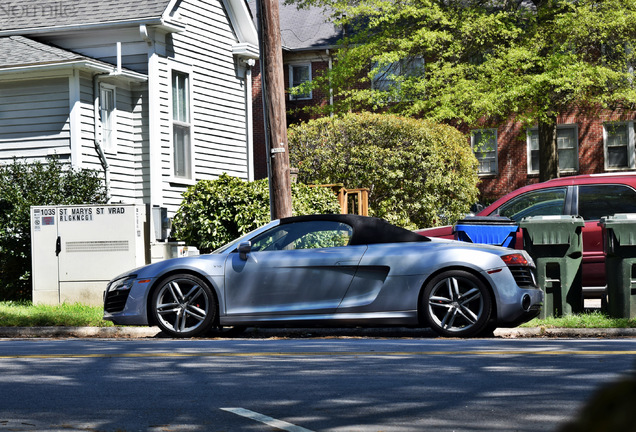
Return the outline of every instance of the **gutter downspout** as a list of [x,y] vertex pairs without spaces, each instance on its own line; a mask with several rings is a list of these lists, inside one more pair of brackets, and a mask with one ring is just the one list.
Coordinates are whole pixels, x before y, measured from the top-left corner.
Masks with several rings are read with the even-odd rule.
[[251,59],[245,60],[246,68],[245,78],[246,88],[246,124],[247,146],[248,177],[248,181],[254,181],[254,156],[253,133],[252,94],[252,69],[255,64],[255,60]]
[[[334,112],[333,107],[334,103],[333,92],[333,88],[331,84],[331,76],[330,74],[329,89],[329,102],[331,113],[331,117],[335,116],[334,115]],[[328,68],[329,72],[331,72],[333,68],[333,59],[332,57],[329,48],[328,50],[327,48],[326,53],[328,57]]]

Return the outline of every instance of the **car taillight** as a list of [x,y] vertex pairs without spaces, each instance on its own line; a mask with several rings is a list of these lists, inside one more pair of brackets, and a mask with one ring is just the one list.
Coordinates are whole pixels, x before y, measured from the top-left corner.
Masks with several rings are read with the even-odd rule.
[[528,261],[524,255],[519,253],[516,253],[512,254],[501,256],[502,259],[507,266],[524,265],[529,265]]

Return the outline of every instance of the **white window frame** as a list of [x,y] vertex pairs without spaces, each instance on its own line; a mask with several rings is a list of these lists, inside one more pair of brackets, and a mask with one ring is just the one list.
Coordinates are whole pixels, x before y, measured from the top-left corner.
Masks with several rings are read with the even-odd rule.
[[[100,138],[101,145],[104,152],[113,153],[117,153],[117,95],[116,86],[110,84],[100,83],[99,86],[99,116],[101,137]],[[105,93],[112,93],[112,107],[105,107]]]
[[[498,175],[498,132],[496,128],[490,128],[488,129],[476,129],[471,131],[471,148],[479,163],[478,172],[479,175]],[[486,149],[480,149],[479,145],[484,143],[478,142],[476,135],[482,135],[480,136],[488,135],[494,138],[494,148],[482,151]],[[487,170],[483,170],[482,167],[487,162],[492,169]],[[485,156],[484,154],[489,154]],[[494,155],[490,154],[494,153]]]
[[[306,82],[312,82],[312,62],[306,63],[292,63],[288,65],[289,75],[289,85],[291,91],[296,87]],[[308,74],[308,79],[301,82],[296,83],[294,79],[294,68],[298,68],[301,67],[307,68]],[[308,93],[298,94],[294,94],[290,92],[289,97],[290,101],[309,100],[313,99],[313,93],[311,89]]]
[[[172,180],[175,182],[187,183],[191,183],[195,180],[194,148],[192,114],[192,72],[186,68],[173,68],[170,72],[170,122],[171,154],[172,158],[171,169]],[[185,118],[178,118],[178,114],[175,109],[174,80],[177,75],[186,77],[186,84],[185,95],[187,99],[185,102],[186,114]],[[184,148],[185,173],[181,174],[177,172],[177,159],[176,148],[177,144],[175,140],[177,128],[187,129],[187,133],[188,141]]]
[[[628,170],[636,168],[636,150],[634,132],[634,121],[628,121],[626,122],[609,122],[603,124],[603,135],[604,157],[604,166],[606,171],[615,171]],[[609,166],[609,147],[622,147],[618,146],[612,145],[611,134],[611,127],[622,126],[627,127],[627,141],[625,144],[627,155],[627,166]]]
[[[574,146],[572,150],[575,156],[575,166],[571,168],[565,169],[558,168],[560,173],[565,174],[577,173],[579,170],[579,147],[578,128],[578,124],[564,124],[560,125],[557,125],[557,142],[559,146],[559,132],[562,131],[572,130],[575,141]],[[536,149],[532,148],[532,137],[533,135],[537,136],[537,147],[538,145],[538,127],[528,129],[527,134],[527,168],[528,174],[539,174],[539,169],[533,169],[532,164],[532,152],[534,151],[538,152],[538,146]],[[560,145],[557,151],[561,152],[565,150]],[[561,157],[559,157],[559,166],[561,163]]]

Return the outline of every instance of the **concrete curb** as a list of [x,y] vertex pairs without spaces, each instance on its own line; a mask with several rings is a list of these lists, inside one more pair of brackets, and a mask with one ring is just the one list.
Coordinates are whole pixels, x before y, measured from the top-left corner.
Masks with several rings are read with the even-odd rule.
[[[0,327],[0,338],[125,338],[136,339],[165,337],[157,327]],[[275,337],[299,338],[342,337],[358,336],[363,337],[436,337],[430,330],[424,329],[290,329],[260,329],[248,329],[246,333],[235,337],[253,339]],[[535,327],[530,328],[497,329],[494,333],[494,338],[636,338],[636,328],[588,328],[576,329]]]
[[508,338],[530,338],[534,337],[557,338],[627,338],[636,337],[636,328],[556,328],[534,327],[530,328],[498,329],[494,332],[495,337]]
[[150,338],[158,336],[161,332],[157,327],[0,327],[0,338]]

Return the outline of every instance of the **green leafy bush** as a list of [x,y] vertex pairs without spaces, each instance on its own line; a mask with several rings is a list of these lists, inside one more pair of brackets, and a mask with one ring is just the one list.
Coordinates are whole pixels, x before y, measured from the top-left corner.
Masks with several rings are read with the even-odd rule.
[[[204,252],[208,252],[270,221],[269,188],[267,179],[249,182],[224,174],[218,180],[203,180],[192,186],[185,192],[183,201],[173,220],[173,235],[178,239],[195,246]],[[339,213],[340,209],[336,196],[329,188],[311,187],[301,184],[292,184],[292,206],[294,215],[329,213]]]
[[103,181],[95,171],[71,169],[56,159],[51,159],[46,163],[38,163],[29,164],[15,160],[11,164],[0,166],[0,300],[23,300],[31,298],[31,251],[30,206],[96,203],[104,203],[106,199]]
[[435,123],[392,115],[363,113],[330,118],[322,118],[289,127],[288,134],[291,164],[299,169],[299,181],[310,184],[342,183],[347,188],[369,188],[369,213],[409,229],[423,228],[452,222],[462,217],[469,211],[470,205],[477,201],[478,191],[477,161],[465,136],[452,127]]

